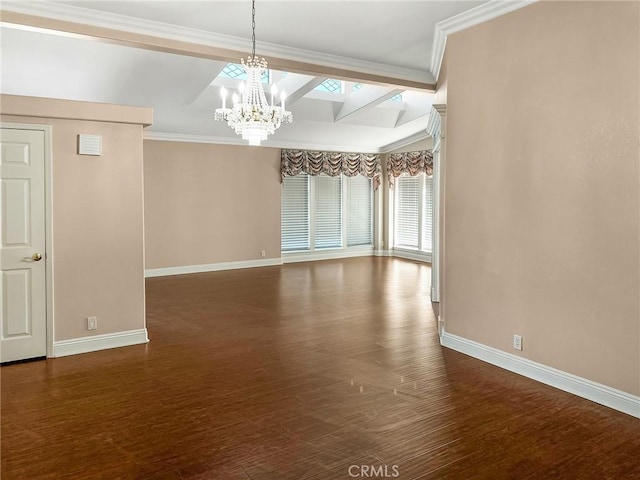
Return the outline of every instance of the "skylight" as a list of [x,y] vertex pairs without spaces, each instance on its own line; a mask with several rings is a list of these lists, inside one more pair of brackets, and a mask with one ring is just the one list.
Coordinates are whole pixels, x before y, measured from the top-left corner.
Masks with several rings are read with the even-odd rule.
[[[234,79],[241,80],[246,80],[247,76],[241,64],[229,63],[223,69],[218,76],[221,77]],[[269,76],[270,70],[262,71],[262,75],[261,77],[262,83],[269,83]]]
[[332,93],[343,93],[343,82],[339,80],[333,79],[328,79],[323,82],[317,86],[316,86],[314,90],[322,91]]

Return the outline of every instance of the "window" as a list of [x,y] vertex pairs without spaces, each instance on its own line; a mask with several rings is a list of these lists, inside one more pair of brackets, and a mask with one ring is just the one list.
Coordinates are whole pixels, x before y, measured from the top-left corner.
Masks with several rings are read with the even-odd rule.
[[418,249],[420,208],[420,189],[421,177],[399,177],[396,183],[395,225],[395,246],[405,248]]
[[287,251],[304,250],[309,249],[309,178],[305,175],[290,177],[286,177],[284,183],[281,204],[281,224],[282,250]]
[[352,177],[319,175],[319,176],[298,175],[290,177],[285,177],[283,183],[281,224],[282,252],[307,251],[350,247],[373,246],[373,191],[371,179],[359,175]]
[[337,248],[342,247],[342,177],[319,176],[315,178],[315,207],[314,211],[315,227],[315,249],[330,248]]
[[423,207],[422,216],[422,237],[421,250],[430,253],[432,252],[433,217],[433,177],[424,175],[424,180],[423,199],[422,203]]
[[347,230],[348,246],[365,246],[373,244],[372,232],[373,230],[373,218],[372,213],[373,196],[371,180],[361,175],[346,178],[348,185],[347,212]]
[[327,79],[320,84],[314,88],[314,90],[323,91],[331,93],[343,93],[344,89],[344,82],[339,80],[333,79]]
[[395,193],[394,224],[394,244],[395,248],[414,250],[431,253],[432,249],[432,224],[433,206],[432,177],[422,174],[417,176],[401,176],[396,181]]
[[[247,75],[244,68],[241,64],[229,63],[224,68],[218,75],[220,77],[236,79],[241,80],[247,80]],[[264,70],[261,75],[261,79],[262,83],[269,83],[269,70]]]

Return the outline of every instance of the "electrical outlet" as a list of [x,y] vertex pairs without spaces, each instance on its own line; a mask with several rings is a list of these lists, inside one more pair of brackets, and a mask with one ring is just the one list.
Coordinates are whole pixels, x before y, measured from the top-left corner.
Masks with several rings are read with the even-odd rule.
[[513,339],[513,348],[517,350],[522,351],[523,347],[522,346],[522,336],[514,334]]
[[262,258],[266,257],[266,250],[261,250],[261,257],[264,257]]
[[87,330],[96,330],[97,328],[97,317],[93,316],[95,317],[88,317],[87,320]]

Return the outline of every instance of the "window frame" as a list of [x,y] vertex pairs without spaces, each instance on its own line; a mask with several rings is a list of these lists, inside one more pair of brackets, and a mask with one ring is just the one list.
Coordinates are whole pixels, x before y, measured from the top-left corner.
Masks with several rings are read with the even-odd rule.
[[[308,183],[308,200],[307,207],[309,222],[309,248],[296,250],[285,250],[281,244],[281,254],[283,258],[300,255],[322,254],[324,252],[337,252],[362,251],[373,252],[375,241],[376,199],[372,179],[367,179],[371,190],[370,197],[370,243],[367,245],[357,245],[349,246],[348,229],[349,223],[349,207],[348,203],[349,189],[349,177],[341,174],[341,246],[337,247],[316,247],[316,199],[318,178],[322,176],[331,177],[327,175],[323,174],[316,176],[305,174],[300,174],[307,177]],[[281,229],[281,242],[282,240],[282,227]],[[285,177],[284,182],[290,177]],[[281,209],[282,207],[282,197],[281,199]]]
[[[431,251],[424,249],[424,220],[425,216],[426,200],[425,196],[427,192],[426,181],[429,176],[423,172],[414,176],[406,174],[397,177],[393,195],[393,219],[391,223],[393,227],[392,229],[392,239],[391,243],[393,251],[405,252],[425,258],[430,262],[433,251],[433,238],[431,242]],[[415,178],[420,177],[418,197],[418,211],[417,215],[418,235],[418,248],[407,246],[398,246],[398,215],[400,184],[403,178]],[[432,233],[433,231],[433,197],[431,203],[431,209]],[[433,195],[433,183],[432,185],[432,197]]]

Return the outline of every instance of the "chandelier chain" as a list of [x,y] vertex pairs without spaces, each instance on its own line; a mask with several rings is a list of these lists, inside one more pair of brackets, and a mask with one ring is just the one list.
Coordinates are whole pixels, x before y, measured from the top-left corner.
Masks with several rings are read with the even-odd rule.
[[255,37],[255,0],[252,0],[252,57],[255,58],[255,42],[256,44]]

